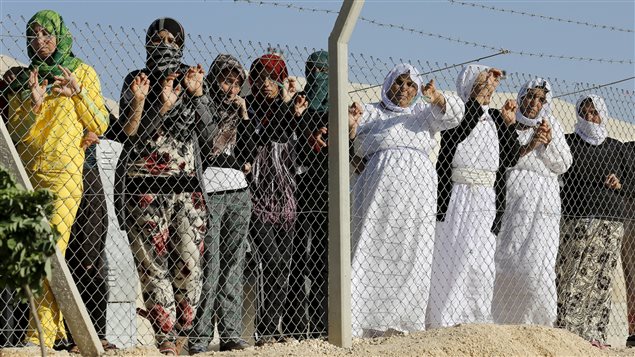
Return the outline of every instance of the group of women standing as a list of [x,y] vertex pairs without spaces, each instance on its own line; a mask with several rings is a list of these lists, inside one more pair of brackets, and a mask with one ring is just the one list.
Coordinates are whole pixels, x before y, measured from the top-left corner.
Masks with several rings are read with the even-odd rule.
[[[550,83],[540,77],[527,82],[520,90],[516,101],[508,100],[500,110],[489,107],[504,72],[481,65],[466,65],[457,77],[457,95],[438,91],[433,80],[425,84],[416,67],[399,63],[385,77],[379,103],[352,106],[349,112],[350,139],[360,175],[353,188],[352,297],[354,335],[370,337],[476,322],[558,324],[600,344],[605,342],[609,303],[609,269],[615,266],[623,231],[621,221],[622,193],[629,187],[627,161],[628,149],[606,135],[607,108],[601,97],[586,94],[577,103],[578,122],[575,133],[565,135],[550,107],[554,97]],[[189,353],[205,352],[218,322],[222,351],[247,348],[242,336],[243,272],[248,241],[258,264],[257,344],[278,342],[277,335],[304,337],[310,324],[318,337],[326,330],[327,184],[328,53],[319,50],[307,60],[307,91],[296,93],[288,84],[288,70],[282,57],[270,53],[254,60],[247,74],[237,59],[224,53],[215,58],[207,75],[201,65],[191,66],[182,63],[186,34],[179,21],[164,17],[151,23],[145,39],[146,66],[125,76],[119,106],[119,117],[111,124],[110,137],[124,144],[114,185],[119,225],[127,232],[140,279],[145,308],[139,312],[150,320],[162,354],[177,355],[177,336],[189,336]],[[12,84],[8,127],[35,186],[49,188],[58,195],[52,222],[62,235],[58,245],[64,253],[82,194],[85,138],[104,134],[109,123],[96,72],[71,53],[71,36],[60,15],[48,10],[37,13],[27,24],[29,68],[19,71]],[[48,346],[65,337],[62,315],[48,286],[36,312],[44,323],[45,342]],[[437,166],[431,159],[438,133],[441,138]],[[29,330],[28,342],[39,343],[35,329]],[[251,94],[242,99],[240,90],[247,81]]]

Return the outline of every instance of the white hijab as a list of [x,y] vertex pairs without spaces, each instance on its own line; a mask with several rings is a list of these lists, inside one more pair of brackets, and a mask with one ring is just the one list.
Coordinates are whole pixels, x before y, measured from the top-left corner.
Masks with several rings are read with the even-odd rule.
[[471,94],[474,83],[480,73],[486,71],[490,69],[490,67],[482,65],[473,64],[469,64],[462,69],[458,76],[456,83],[457,93],[465,103],[470,99]]
[[[519,107],[516,113],[516,118],[517,122],[530,127],[537,127],[541,123],[543,119],[548,117],[551,113],[551,109],[550,107],[553,97],[551,84],[543,78],[536,78],[525,83],[520,90],[517,97],[517,102]],[[531,119],[526,117],[521,113],[520,104],[529,90],[537,87],[546,89],[546,101],[543,105],[541,111],[537,115],[535,119]]]
[[[575,126],[575,132],[586,142],[595,146],[602,144],[608,136],[608,132],[606,126],[606,121],[608,118],[608,111],[604,99],[594,94],[589,94],[587,95],[582,95],[578,100],[576,104],[576,115],[578,120]],[[598,112],[601,119],[600,124],[593,123],[586,120],[580,116],[580,110],[582,102],[587,98],[591,99],[595,108]]]
[[[395,66],[388,74],[385,78],[382,86],[381,99],[384,107],[393,112],[410,112],[416,104],[421,88],[422,82],[419,71],[414,67],[409,64],[403,63]],[[388,95],[390,90],[390,88],[398,77],[407,73],[408,73],[412,81],[417,84],[417,94],[408,107],[404,108],[395,104],[390,100]]]

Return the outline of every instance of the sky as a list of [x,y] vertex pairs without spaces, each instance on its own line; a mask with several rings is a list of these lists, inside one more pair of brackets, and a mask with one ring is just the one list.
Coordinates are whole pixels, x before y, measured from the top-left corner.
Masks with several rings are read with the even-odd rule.
[[[207,55],[193,58],[210,64],[213,55],[223,48],[235,48],[245,66],[269,43],[287,46],[296,54],[298,64],[291,68],[292,75],[303,75],[301,63],[313,48],[326,48],[328,37],[336,18],[335,14],[304,11],[241,1],[50,1],[0,0],[0,13],[3,23],[1,53],[25,58],[23,39],[7,38],[23,31],[23,22],[40,9],[52,9],[61,13],[67,22],[74,22],[87,29],[86,33],[76,34],[76,52],[97,68],[110,71],[103,79],[109,91],[114,92],[127,71],[143,65],[143,47],[132,39],[127,42],[126,51],[117,50],[115,57],[109,58],[109,49],[98,50],[106,42],[125,42],[126,38],[117,36],[113,32],[144,34],[146,28],[155,18],[167,16],[178,19],[192,37],[202,36],[195,47],[205,47]],[[633,32],[612,31],[459,5],[444,1],[385,1],[366,1],[362,13],[364,17],[429,32],[513,50],[583,57],[635,60],[635,36]],[[367,69],[357,74],[375,73],[367,82],[380,81],[385,74],[384,67],[378,68],[374,58],[390,63],[406,60],[430,62],[429,69],[467,61],[495,53],[495,51],[377,26],[358,21],[349,46],[351,52],[363,56],[354,56],[354,63]],[[486,59],[482,63],[504,69],[511,73],[519,72],[572,82],[601,84],[635,76],[635,65],[535,58],[509,54]],[[483,5],[623,28],[633,31],[635,27],[635,0],[620,1],[495,1],[477,2]],[[342,1],[279,1],[309,8],[339,10]],[[635,90],[635,81],[631,80],[614,85],[619,89],[631,91]],[[118,60],[131,68],[107,69],[108,64]],[[195,50],[190,43],[185,52]],[[453,78],[443,78],[448,86]],[[635,98],[631,92],[629,99],[632,103]],[[14,40],[18,47],[8,46]],[[207,41],[210,36],[217,40]]]

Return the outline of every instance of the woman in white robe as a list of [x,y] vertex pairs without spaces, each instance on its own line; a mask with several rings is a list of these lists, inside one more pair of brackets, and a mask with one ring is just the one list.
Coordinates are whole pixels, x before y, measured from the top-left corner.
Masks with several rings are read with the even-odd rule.
[[[382,102],[365,105],[355,140],[355,154],[365,160],[365,167],[354,185],[352,257],[352,312],[354,336],[374,337],[392,331],[405,332],[423,330],[429,286],[435,223],[435,209],[437,176],[428,155],[435,145],[434,133],[457,126],[463,116],[464,105],[460,98],[452,95],[443,95],[435,89],[432,81],[422,88],[419,72],[409,64],[399,64],[386,76],[381,93]],[[428,97],[431,104],[418,102],[419,92]]]
[[517,131],[522,148],[519,162],[507,171],[506,209],[503,215],[501,228],[498,238],[495,257],[496,273],[492,311],[494,322],[502,324],[536,324],[550,326],[555,322],[557,310],[556,276],[555,267],[559,244],[561,205],[558,176],[566,172],[572,163],[572,156],[560,124],[551,113],[550,106],[552,99],[551,85],[545,79],[537,78],[524,84],[518,94],[519,109],[516,114]]
[[519,148],[514,132],[516,102],[509,99],[501,110],[489,109],[489,103],[502,75],[500,70],[478,65],[467,65],[460,73],[457,79],[457,91],[466,104],[465,117],[457,128],[443,132],[437,168],[439,179],[437,223],[429,303],[426,318],[426,327],[433,328],[451,326],[462,323],[491,323],[491,306],[495,272],[494,259],[496,240],[492,228],[498,206],[495,186],[504,187],[504,175],[498,175],[516,162]]

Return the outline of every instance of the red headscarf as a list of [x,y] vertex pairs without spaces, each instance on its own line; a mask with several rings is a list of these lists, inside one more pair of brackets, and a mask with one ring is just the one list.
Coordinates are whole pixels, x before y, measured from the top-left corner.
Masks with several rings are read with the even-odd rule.
[[266,54],[256,59],[251,65],[249,75],[249,82],[251,86],[255,78],[264,70],[270,77],[272,79],[281,84],[288,76],[288,72],[286,64],[283,59],[279,56],[274,54]]

